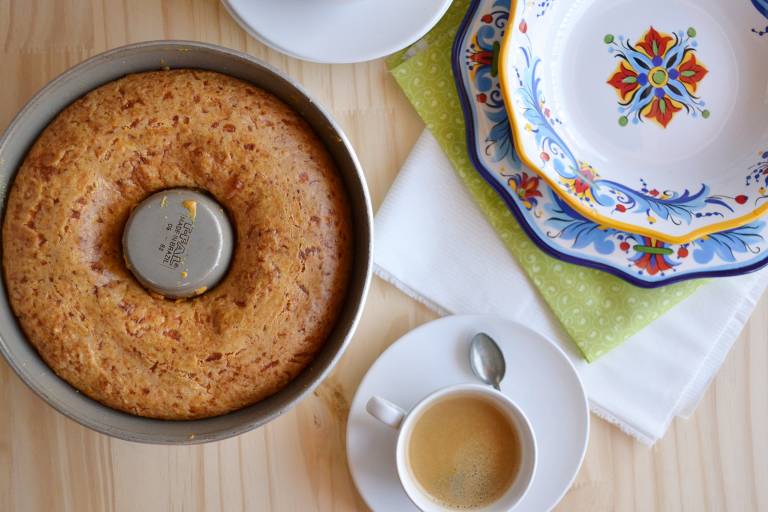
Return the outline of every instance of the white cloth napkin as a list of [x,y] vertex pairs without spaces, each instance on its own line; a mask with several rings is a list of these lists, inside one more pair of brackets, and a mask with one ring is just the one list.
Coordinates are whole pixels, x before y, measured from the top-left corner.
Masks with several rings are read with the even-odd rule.
[[768,271],[732,278],[712,280],[652,324],[592,364],[585,363],[540,296],[470,197],[433,136],[426,130],[418,141],[376,215],[375,258],[376,274],[441,314],[492,313],[520,321],[558,343],[569,355],[585,385],[593,413],[617,425],[620,429],[647,444],[651,444],[663,436],[673,417],[690,415],[739,334],[768,283]]

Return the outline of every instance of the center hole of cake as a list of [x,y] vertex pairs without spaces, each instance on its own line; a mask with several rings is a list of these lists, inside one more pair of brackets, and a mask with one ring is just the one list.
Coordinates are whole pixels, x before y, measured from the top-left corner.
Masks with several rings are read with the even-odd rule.
[[123,251],[126,264],[137,280],[151,292],[170,298],[187,298],[200,295],[211,289],[223,279],[228,269],[234,249],[234,237],[231,223],[222,206],[213,198],[203,191],[185,188],[174,188],[155,193],[143,200],[133,209],[123,231]]

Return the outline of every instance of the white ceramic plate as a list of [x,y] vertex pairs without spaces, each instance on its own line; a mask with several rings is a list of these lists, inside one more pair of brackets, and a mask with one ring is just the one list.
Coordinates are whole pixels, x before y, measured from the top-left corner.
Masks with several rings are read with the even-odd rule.
[[424,35],[439,21],[450,5],[451,0],[221,0],[236,21],[252,36],[282,53],[304,60],[326,63],[351,63],[371,60],[391,54],[413,43]]
[[576,371],[564,353],[553,343],[523,325],[499,317],[467,315],[446,317],[424,325],[403,336],[380,356],[363,379],[352,402],[347,429],[347,455],[352,476],[364,500],[376,512],[404,512],[416,510],[399,484],[395,464],[396,431],[381,424],[364,410],[370,396],[377,395],[408,409],[429,393],[445,386],[476,381],[469,366],[468,353],[471,338],[478,332],[487,332],[497,341],[505,354],[507,371],[500,389],[524,410],[535,432],[539,454],[537,470],[530,490],[515,510],[540,512],[553,508],[569,488],[582,462],[589,436],[589,414],[586,396]]
[[713,232],[734,228],[754,220],[768,209],[768,194],[765,170],[768,154],[768,35],[758,29],[768,23],[768,0],[644,0],[593,0],[529,2],[518,0],[512,4],[512,22],[505,38],[500,62],[502,82],[518,151],[524,162],[542,175],[575,210],[603,225],[674,243],[684,243]]

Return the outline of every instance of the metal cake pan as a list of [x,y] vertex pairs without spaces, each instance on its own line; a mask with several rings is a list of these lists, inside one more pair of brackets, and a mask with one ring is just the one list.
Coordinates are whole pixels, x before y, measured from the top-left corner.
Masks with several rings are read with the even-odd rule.
[[129,441],[166,444],[190,444],[221,440],[249,431],[274,419],[296,404],[328,375],[348,345],[358,323],[371,279],[373,231],[373,215],[365,179],[357,157],[347,138],[330,114],[312,100],[302,87],[278,70],[243,52],[205,43],[186,41],[154,41],[123,46],[95,56],[73,67],[52,81],[35,95],[14,118],[0,140],[0,205],[5,213],[5,202],[15,174],[28,150],[41,132],[58,113],[72,102],[97,87],[131,73],[170,68],[194,68],[220,72],[240,79],[271,92],[301,114],[317,133],[334,159],[345,183],[351,203],[355,233],[355,251],[353,269],[345,303],[337,323],[322,349],[302,373],[275,395],[248,407],[217,417],[195,420],[173,421],[144,418],[115,410],[85,396],[56,375],[45,363],[25,337],[10,307],[4,279],[0,286],[0,351],[17,374],[36,394],[61,413],[83,425],[99,432]]

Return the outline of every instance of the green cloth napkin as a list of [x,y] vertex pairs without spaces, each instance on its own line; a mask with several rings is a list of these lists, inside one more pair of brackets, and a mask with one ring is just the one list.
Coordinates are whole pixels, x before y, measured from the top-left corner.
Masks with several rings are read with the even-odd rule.
[[464,120],[452,74],[451,49],[455,35],[469,5],[469,0],[454,0],[453,4],[439,24],[421,40],[410,47],[391,56],[387,62],[390,71],[447,155],[458,175],[508,249],[527,274],[580,350],[586,360],[592,362],[633,335],[690,295],[701,285],[702,281],[690,281],[655,289],[641,289],[607,273],[559,261],[542,252],[525,234],[501,199],[476,171],[469,159],[466,145]]

